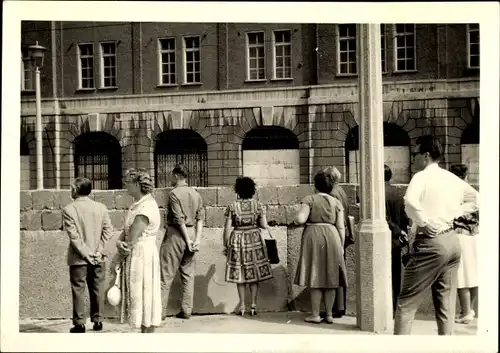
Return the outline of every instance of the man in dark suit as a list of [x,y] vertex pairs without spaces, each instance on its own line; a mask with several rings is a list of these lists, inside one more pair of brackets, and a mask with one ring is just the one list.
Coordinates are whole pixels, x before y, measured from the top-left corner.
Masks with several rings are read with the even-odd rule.
[[70,269],[70,276],[73,304],[73,321],[74,327],[70,329],[71,333],[85,333],[85,290],[87,285],[89,290],[91,318],[95,332],[103,329],[102,321],[103,317],[102,310],[104,305],[105,251],[106,244],[112,236],[112,227],[106,206],[101,203],[93,201],[89,197],[92,188],[90,180],[85,178],[77,178],[71,186],[71,193],[74,200],[62,210],[64,227],[70,241],[67,258]]
[[406,232],[409,225],[409,219],[406,214],[404,208],[404,196],[401,190],[390,183],[392,176],[392,170],[386,165],[384,165],[385,195],[386,219],[388,223],[392,238],[391,254],[392,280],[393,306],[393,314],[395,313],[397,302],[401,287],[402,257],[402,248],[407,246],[407,237]]

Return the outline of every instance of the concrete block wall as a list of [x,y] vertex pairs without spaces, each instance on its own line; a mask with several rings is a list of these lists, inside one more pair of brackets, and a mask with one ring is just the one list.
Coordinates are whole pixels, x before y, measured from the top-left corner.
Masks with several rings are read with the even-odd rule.
[[[20,318],[32,317],[71,318],[71,293],[66,255],[69,242],[66,234],[62,229],[61,209],[72,200],[68,191],[45,190],[41,191],[21,191],[20,199]],[[259,306],[263,311],[310,310],[309,296],[305,288],[294,285],[293,281],[300,252],[302,228],[292,224],[300,200],[314,191],[312,184],[280,187],[268,187],[259,189],[256,198],[265,205],[272,235],[277,240],[280,263],[273,266],[273,279],[262,283],[259,295]],[[203,199],[206,212],[205,227],[201,241],[201,250],[197,258],[194,312],[200,314],[233,312],[239,303],[236,286],[225,282],[225,259],[222,253],[222,237],[225,209],[236,197],[230,187],[198,188]],[[112,266],[116,252],[115,245],[116,239],[123,226],[124,218],[132,199],[124,190],[110,191],[94,191],[90,197],[107,205],[116,234],[106,247],[110,254],[107,266],[106,288],[110,287],[114,281]],[[353,245],[347,249],[348,289],[347,312],[354,316],[356,312],[355,251]],[[350,201],[349,213],[359,220],[359,208],[355,203],[357,185],[343,184]],[[168,302],[168,312],[175,314],[180,302],[179,278],[176,278]],[[170,189],[155,189],[154,194],[163,215],[166,198]],[[420,309],[421,314],[429,315],[433,313],[432,302],[429,296]],[[105,315],[116,316],[118,312],[106,303]],[[160,246],[164,233],[163,224],[156,245]],[[404,192],[406,185],[399,185]]]

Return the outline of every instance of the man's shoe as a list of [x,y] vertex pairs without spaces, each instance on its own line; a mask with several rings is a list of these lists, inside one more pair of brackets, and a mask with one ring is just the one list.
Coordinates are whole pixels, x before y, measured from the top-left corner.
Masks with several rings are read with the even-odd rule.
[[85,333],[86,331],[85,325],[76,325],[70,329],[70,333]]
[[345,314],[345,310],[341,310],[343,311],[337,311],[332,314],[332,317],[335,318],[342,318]]
[[182,311],[175,315],[176,318],[185,319],[190,319],[191,315],[187,314]]
[[101,331],[103,330],[103,326],[102,322],[95,322],[93,326],[93,330],[96,331]]

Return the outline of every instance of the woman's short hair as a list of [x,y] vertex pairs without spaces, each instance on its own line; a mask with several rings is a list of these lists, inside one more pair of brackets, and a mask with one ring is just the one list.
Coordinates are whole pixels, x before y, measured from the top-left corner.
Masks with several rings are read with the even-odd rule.
[[255,195],[256,191],[256,185],[252,178],[246,177],[238,177],[236,180],[234,187],[234,190],[239,197],[243,199],[249,199],[253,197]]
[[450,167],[450,172],[451,172],[457,176],[462,179],[465,179],[467,175],[468,169],[466,165],[464,164],[455,164]]
[[392,171],[390,167],[388,165],[384,164],[384,178],[385,182],[389,182],[392,178]]
[[74,191],[76,195],[81,196],[89,196],[92,190],[92,182],[87,178],[81,177],[79,177],[74,180],[73,185]]
[[320,171],[315,175],[314,180],[314,185],[316,189],[320,192],[328,194],[333,190],[334,183],[335,184],[333,175],[324,171]]
[[325,172],[330,174],[333,178],[333,180],[334,184],[338,183],[341,181],[342,175],[338,169],[334,166],[330,166],[332,167],[329,167],[324,170]]
[[125,175],[125,179],[130,182],[136,182],[140,185],[140,189],[143,194],[151,193],[154,188],[152,179],[149,174],[145,168],[132,168],[127,170]]

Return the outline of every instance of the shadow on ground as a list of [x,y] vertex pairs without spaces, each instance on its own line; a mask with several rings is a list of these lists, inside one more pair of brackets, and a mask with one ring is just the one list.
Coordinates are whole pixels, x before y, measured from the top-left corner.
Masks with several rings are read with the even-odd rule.
[[19,331],[19,332],[26,333],[56,333],[59,331],[52,329],[48,328],[44,326],[32,324],[31,323],[29,324],[20,324]]

